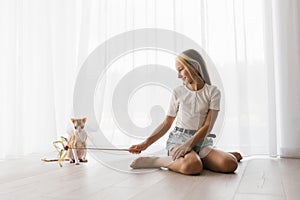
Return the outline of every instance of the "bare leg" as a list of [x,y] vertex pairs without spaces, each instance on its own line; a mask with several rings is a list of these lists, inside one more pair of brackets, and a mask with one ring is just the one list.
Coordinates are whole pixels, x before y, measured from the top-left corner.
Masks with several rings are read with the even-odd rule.
[[212,149],[207,156],[202,159],[203,164],[205,168],[216,172],[228,173],[232,173],[237,169],[238,165],[238,160],[235,156],[234,154],[221,151],[222,150]]
[[[203,168],[203,164],[202,164],[201,160],[198,155],[195,151],[191,151],[183,157],[181,157],[175,160],[175,161],[166,167],[170,169],[170,170],[184,174],[189,175],[197,175],[201,173]],[[171,156],[173,152],[170,152],[170,154]]]
[[[165,167],[173,171],[189,175],[196,174],[200,174],[202,171],[202,163],[198,155],[193,151],[191,151],[183,157],[181,157],[173,161],[171,156],[165,157],[143,157],[137,158],[135,161],[134,160],[130,166],[135,169],[140,168],[154,168]],[[172,156],[172,151],[171,154]]]
[[173,162],[172,157],[170,156],[166,157],[140,157],[136,159],[131,163],[130,167],[134,169],[143,168],[154,168],[167,167],[169,164]]

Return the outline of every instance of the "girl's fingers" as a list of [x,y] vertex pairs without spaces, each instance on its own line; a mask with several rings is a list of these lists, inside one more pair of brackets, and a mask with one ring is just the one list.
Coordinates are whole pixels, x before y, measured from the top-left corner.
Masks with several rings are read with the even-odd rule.
[[129,148],[129,152],[135,154],[140,154],[144,149],[145,151],[146,147],[144,144],[136,144],[138,145],[133,145]]
[[141,149],[139,145],[134,145],[129,148],[129,152],[135,154],[140,154],[141,153]]
[[186,154],[186,150],[176,150],[174,153],[172,158],[174,159],[172,160],[175,160],[179,158],[184,156]]
[[178,159],[180,156],[180,149],[177,149],[174,155],[174,160]]
[[173,156],[173,160],[175,160],[180,157],[180,151],[176,150]]

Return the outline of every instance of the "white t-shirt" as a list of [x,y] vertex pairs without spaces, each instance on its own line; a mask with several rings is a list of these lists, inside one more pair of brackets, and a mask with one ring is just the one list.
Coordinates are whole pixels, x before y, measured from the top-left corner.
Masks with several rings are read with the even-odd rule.
[[197,91],[193,91],[189,89],[184,85],[178,87],[174,89],[171,97],[169,109],[167,115],[173,117],[177,116],[176,126],[181,128],[193,130],[198,130],[203,124],[206,118],[209,109],[214,110],[220,110],[220,99],[221,97],[220,92],[216,86],[205,84],[203,88]]

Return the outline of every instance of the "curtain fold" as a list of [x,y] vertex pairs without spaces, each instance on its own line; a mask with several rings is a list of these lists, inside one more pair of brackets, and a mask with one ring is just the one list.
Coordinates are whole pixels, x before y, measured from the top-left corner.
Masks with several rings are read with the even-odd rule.
[[273,20],[274,34],[274,57],[276,77],[277,79],[276,88],[278,104],[277,103],[278,111],[279,127],[280,149],[279,154],[283,157],[287,157],[300,158],[300,127],[299,123],[300,119],[300,92],[299,88],[300,80],[299,82],[300,70],[300,25],[300,4],[298,0],[281,1],[277,0],[273,2],[273,10],[272,14],[274,21]]
[[[178,0],[156,1],[141,0],[83,1],[79,0],[51,1],[9,0],[0,2],[0,105],[0,158],[44,151],[52,151],[52,141],[64,134],[73,114],[73,94],[76,80],[81,67],[87,58],[100,44],[123,32],[145,28],[166,29],[180,33],[192,39],[202,47],[214,62],[224,87],[225,115],[222,131],[217,147],[226,150],[239,150],[245,155],[265,154],[270,155],[277,155],[278,144],[283,134],[277,134],[279,117],[276,118],[276,108],[284,106],[278,103],[276,76],[276,58],[281,52],[280,45],[276,45],[277,21],[284,20],[288,21],[290,16],[280,20],[274,13],[274,2],[255,0],[228,0],[222,1],[214,0],[188,1]],[[165,65],[175,70],[174,56],[158,49],[128,52],[109,65],[106,72],[99,78],[95,92],[94,107],[100,128],[106,129],[106,138],[114,144],[129,145],[140,140],[123,134],[122,129],[115,124],[111,107],[111,100],[116,84],[130,72],[144,65]],[[170,93],[154,83],[151,87],[141,87],[134,92],[128,102],[128,113],[135,126],[145,127],[152,122],[151,112],[159,103],[166,113]],[[109,56],[111,50],[107,48],[104,56]],[[159,143],[164,146],[165,137]],[[290,5],[286,1],[279,4]],[[158,74],[161,68],[156,68]],[[295,46],[299,49],[299,42]]]

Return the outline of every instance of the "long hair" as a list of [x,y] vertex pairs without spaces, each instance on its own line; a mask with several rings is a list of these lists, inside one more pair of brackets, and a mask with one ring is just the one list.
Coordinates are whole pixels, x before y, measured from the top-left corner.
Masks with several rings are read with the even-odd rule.
[[[210,85],[211,85],[211,83],[209,75],[207,69],[206,64],[203,58],[200,54],[200,53],[193,49],[189,49],[181,53],[181,54],[177,56],[177,61],[181,63],[184,67],[188,69],[187,71],[188,71],[193,78],[195,75],[200,77],[204,82]],[[194,70],[189,70],[192,69]]]

